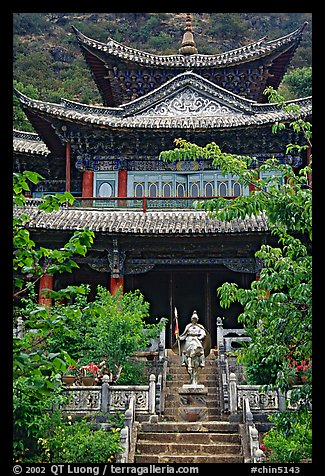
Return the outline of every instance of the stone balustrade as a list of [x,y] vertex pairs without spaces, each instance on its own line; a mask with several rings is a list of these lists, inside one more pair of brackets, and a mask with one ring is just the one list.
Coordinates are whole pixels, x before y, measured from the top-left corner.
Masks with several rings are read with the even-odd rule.
[[106,413],[110,412],[121,411],[125,412],[128,408],[131,397],[134,401],[134,411],[138,414],[152,414],[155,412],[156,398],[156,387],[155,383],[156,379],[155,375],[151,374],[149,378],[149,385],[109,385],[108,378],[103,377],[103,382],[101,386],[73,386],[67,387],[64,391],[67,396],[70,396],[68,403],[61,410],[75,414],[85,414],[95,412],[102,412]]

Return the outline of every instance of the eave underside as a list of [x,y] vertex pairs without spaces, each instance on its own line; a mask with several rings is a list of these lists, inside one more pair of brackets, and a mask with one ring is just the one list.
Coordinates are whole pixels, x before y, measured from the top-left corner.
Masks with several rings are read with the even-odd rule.
[[88,46],[81,45],[82,51],[102,97],[104,106],[119,106],[144,95],[160,86],[176,75],[189,70],[232,92],[261,103],[266,103],[267,99],[263,93],[264,89],[269,86],[278,87],[298,45],[294,44],[290,48],[271,56],[266,56],[253,60],[235,64],[219,66],[198,66],[189,68],[185,66],[176,67],[152,66],[148,67],[140,64],[119,60],[92,49]]

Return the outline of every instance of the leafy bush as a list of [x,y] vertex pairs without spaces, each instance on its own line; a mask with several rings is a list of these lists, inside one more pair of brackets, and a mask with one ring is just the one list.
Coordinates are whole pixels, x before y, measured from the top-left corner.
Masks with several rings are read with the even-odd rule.
[[277,376],[278,367],[275,362],[274,365],[269,365],[262,362],[257,362],[255,363],[247,363],[244,368],[245,375],[247,380],[248,384],[255,385],[274,384],[276,380]]
[[63,463],[98,463],[111,462],[115,460],[116,453],[122,450],[120,443],[120,428],[116,427],[112,427],[108,430],[98,429],[94,429],[87,421],[82,419],[73,421],[72,417],[68,416],[63,418],[60,412],[56,410],[53,414],[44,416],[42,436],[38,437],[38,443],[40,451],[40,462]]
[[13,392],[13,457],[15,462],[33,462],[38,458],[39,452],[39,446],[37,442],[38,437],[41,436],[44,429],[44,418],[48,419],[47,411],[54,405],[58,405],[67,403],[67,397],[62,395],[59,388],[53,391],[51,395],[43,395],[42,398],[35,396],[34,387],[31,383],[31,379],[21,377],[15,381]]
[[265,434],[263,442],[269,451],[268,462],[286,463],[299,462],[312,457],[312,415],[307,410],[297,412],[283,412],[270,416],[269,420],[275,425]]
[[[161,324],[146,324],[145,319],[149,317],[149,305],[139,291],[130,292],[123,294],[111,295],[108,289],[98,285],[96,296],[94,302],[88,302],[87,297],[89,290],[89,286],[79,286],[81,292],[75,296],[73,304],[56,304],[52,309],[52,314],[65,317],[66,323],[70,330],[69,335],[56,333],[49,337],[47,341],[48,350],[55,353],[63,348],[79,365],[85,365],[91,362],[99,363],[105,360],[107,369],[123,384],[141,384],[147,379],[143,364],[132,360],[138,350],[146,347],[150,338],[158,336],[161,329]],[[59,292],[52,295],[58,299],[62,297]]]

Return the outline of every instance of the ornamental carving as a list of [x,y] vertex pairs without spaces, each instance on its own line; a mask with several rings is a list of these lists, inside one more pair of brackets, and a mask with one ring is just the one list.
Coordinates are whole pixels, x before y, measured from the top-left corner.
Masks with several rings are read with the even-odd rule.
[[110,402],[110,411],[119,410],[127,410],[129,402],[131,397],[135,397],[135,410],[139,412],[142,411],[144,412],[149,410],[149,392],[145,390],[123,390],[119,389],[115,390],[111,387]]
[[148,109],[139,115],[152,116],[183,116],[188,114],[193,115],[208,115],[219,116],[227,114],[233,114],[235,113],[240,114],[239,110],[233,110],[218,102],[208,97],[203,95],[188,86],[178,94],[168,98],[156,105]]
[[87,390],[83,389],[74,389],[72,392],[72,399],[64,408],[65,411],[77,412],[94,411],[100,411],[101,392],[100,389],[91,389]]
[[252,410],[278,410],[279,406],[278,399],[278,395],[277,391],[263,392],[253,388],[249,389],[245,385],[246,389],[242,389],[238,385],[238,408],[242,410],[243,404],[243,399],[248,398],[251,411]]

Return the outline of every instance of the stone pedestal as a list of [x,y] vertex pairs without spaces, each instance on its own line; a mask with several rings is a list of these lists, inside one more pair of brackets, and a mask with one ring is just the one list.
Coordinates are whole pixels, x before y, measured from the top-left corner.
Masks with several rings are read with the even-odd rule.
[[207,394],[208,392],[204,385],[195,385],[187,384],[189,385],[184,385],[178,390],[179,396],[180,404],[178,412],[180,421],[189,421],[187,422],[203,421],[208,419],[207,400]]

